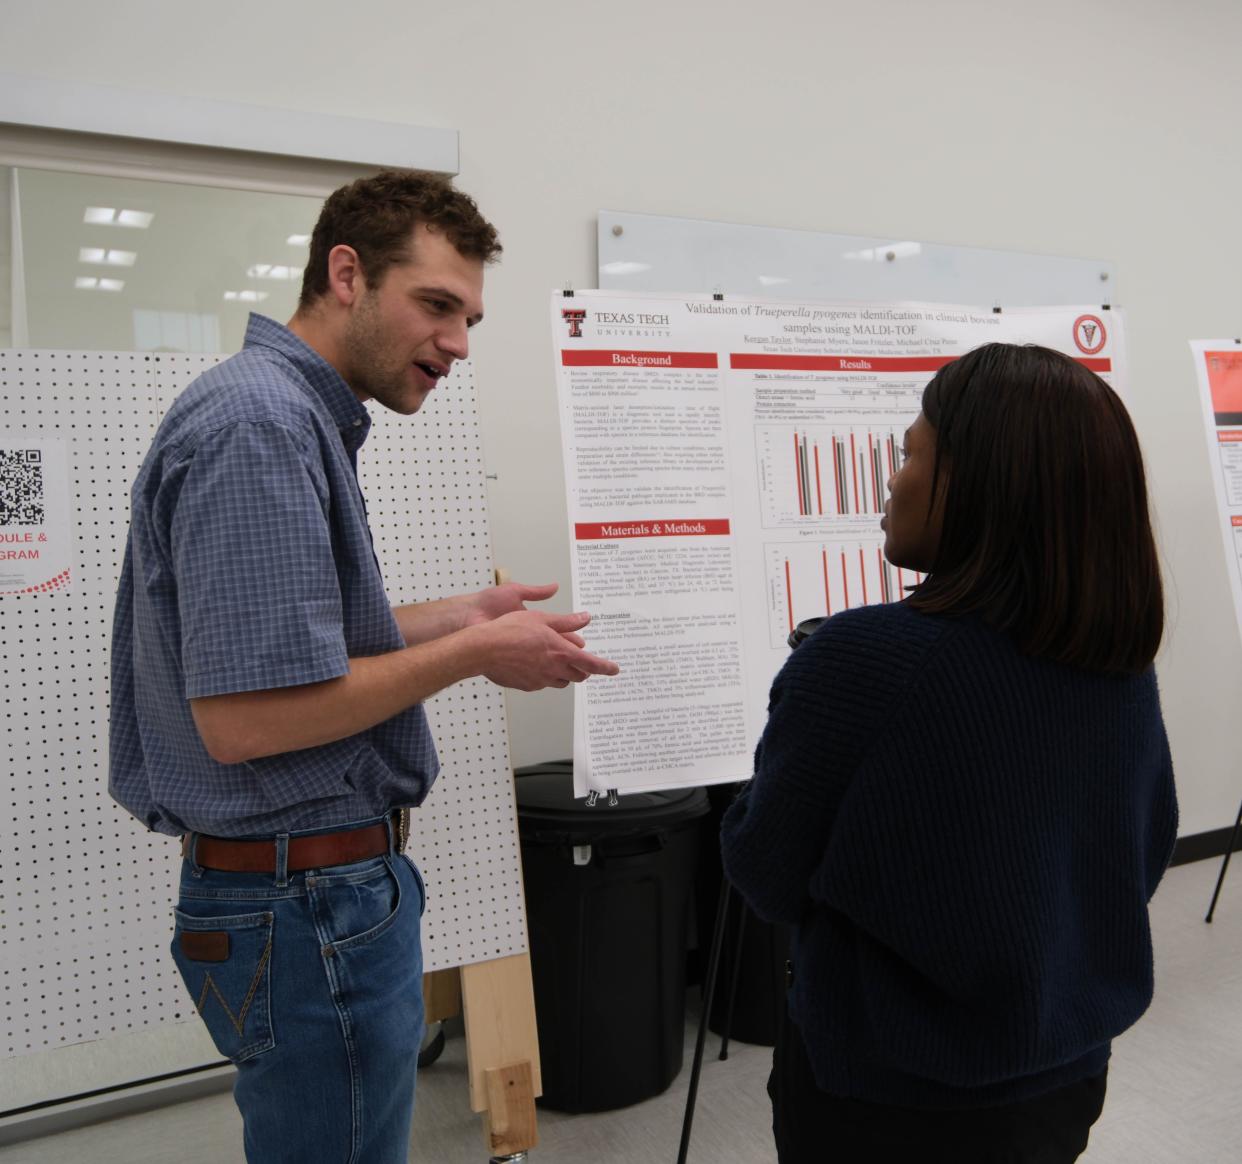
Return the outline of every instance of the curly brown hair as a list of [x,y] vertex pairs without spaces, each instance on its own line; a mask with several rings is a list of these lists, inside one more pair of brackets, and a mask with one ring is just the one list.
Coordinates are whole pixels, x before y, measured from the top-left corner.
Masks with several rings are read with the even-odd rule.
[[413,170],[387,169],[337,189],[324,203],[312,235],[298,307],[305,310],[328,291],[328,255],[336,245],[348,245],[358,253],[367,287],[378,286],[389,267],[410,260],[410,234],[420,222],[441,233],[464,256],[492,263],[502,251],[495,227],[482,216],[472,197],[454,188],[449,180],[441,175]]

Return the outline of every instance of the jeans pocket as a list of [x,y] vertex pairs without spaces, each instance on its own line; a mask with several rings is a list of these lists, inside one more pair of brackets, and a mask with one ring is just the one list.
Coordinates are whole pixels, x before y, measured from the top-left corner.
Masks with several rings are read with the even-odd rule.
[[307,886],[322,933],[336,950],[341,951],[370,943],[385,934],[396,922],[402,903],[401,881],[390,857],[382,857],[361,868],[345,872],[323,872],[308,879]]
[[403,858],[409,865],[414,874],[419,891],[420,897],[420,918],[425,915],[425,911],[427,902],[427,894],[425,882],[421,871],[412,858],[403,853]]
[[195,916],[175,908],[175,927],[172,945],[173,958],[195,1006],[220,1054],[237,1063],[274,1048],[270,1000],[271,963],[274,933],[272,912],[224,916]]

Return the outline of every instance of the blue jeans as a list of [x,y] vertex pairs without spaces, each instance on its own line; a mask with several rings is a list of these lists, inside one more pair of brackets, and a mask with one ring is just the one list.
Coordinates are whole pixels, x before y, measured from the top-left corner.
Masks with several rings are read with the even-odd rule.
[[253,1164],[406,1164],[413,1107],[417,1056],[424,1029],[420,919],[426,901],[421,877],[410,859],[393,852],[358,862],[285,875],[224,872],[183,864],[172,951],[192,1001],[220,1053],[238,1066],[234,1097],[243,1117],[246,1158]]

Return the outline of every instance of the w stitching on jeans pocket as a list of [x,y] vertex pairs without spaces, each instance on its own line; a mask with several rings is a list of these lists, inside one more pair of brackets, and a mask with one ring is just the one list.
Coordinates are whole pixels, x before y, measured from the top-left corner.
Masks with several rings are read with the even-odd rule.
[[213,993],[240,1038],[243,1034],[245,1019],[251,1006],[272,952],[273,939],[270,935],[267,944],[263,951],[248,991],[238,1014],[235,1016],[230,1006],[209,972],[207,973],[202,990],[196,1004],[198,1014],[203,1015],[209,992]]
[[186,913],[179,907],[174,910],[176,922],[172,953],[192,1003],[220,1053],[237,1064],[274,1048],[270,994],[275,935],[274,914],[268,911],[245,915],[233,915]]

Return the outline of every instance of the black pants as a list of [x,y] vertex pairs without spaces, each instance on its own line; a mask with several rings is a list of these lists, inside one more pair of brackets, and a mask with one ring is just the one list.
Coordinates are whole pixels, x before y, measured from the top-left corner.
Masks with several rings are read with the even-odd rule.
[[786,1014],[780,1028],[768,1090],[773,1106],[773,1124],[779,1164],[1070,1164],[1087,1146],[1089,1131],[1102,1110],[1107,1073],[1032,1099],[1007,1105],[961,1110],[925,1110],[895,1107],[831,1096],[817,1087],[800,1032]]

